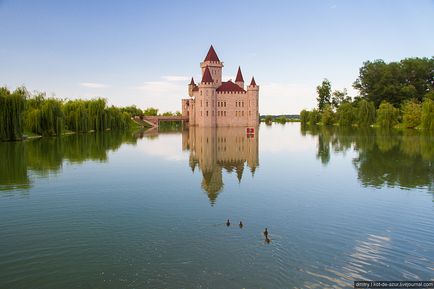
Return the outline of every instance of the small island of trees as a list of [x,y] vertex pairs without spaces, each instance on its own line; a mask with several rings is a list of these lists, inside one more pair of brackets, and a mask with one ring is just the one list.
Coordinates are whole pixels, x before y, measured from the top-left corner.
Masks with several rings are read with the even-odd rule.
[[330,81],[325,78],[317,88],[317,97],[318,107],[310,111],[304,109],[300,113],[300,120],[302,124],[318,125],[361,126],[376,126],[386,128],[419,128],[430,131],[434,131],[434,57],[430,58],[409,58],[396,62],[386,63],[382,60],[368,61],[364,63],[359,72],[359,76],[352,86],[360,92],[359,96],[351,98],[345,89],[341,91],[337,90],[333,91]]

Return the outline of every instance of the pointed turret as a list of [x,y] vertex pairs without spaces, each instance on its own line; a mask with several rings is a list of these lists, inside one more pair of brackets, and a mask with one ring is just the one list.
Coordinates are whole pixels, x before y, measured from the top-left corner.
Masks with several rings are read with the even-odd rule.
[[240,82],[238,81],[243,82],[244,82],[244,81],[240,67],[239,65],[236,77],[235,82]]
[[220,62],[220,61],[212,45],[211,45],[209,50],[204,60],[205,61]]
[[235,83],[239,86],[244,89],[244,81],[240,67],[239,65],[235,81]]
[[255,80],[253,76],[250,84],[250,86],[257,86]]
[[193,77],[192,76],[191,81],[188,86],[188,90],[190,98],[191,97],[193,97],[193,93],[194,89],[196,86],[195,82],[194,81]]
[[213,81],[208,65],[205,69],[203,74],[201,83],[212,83]]

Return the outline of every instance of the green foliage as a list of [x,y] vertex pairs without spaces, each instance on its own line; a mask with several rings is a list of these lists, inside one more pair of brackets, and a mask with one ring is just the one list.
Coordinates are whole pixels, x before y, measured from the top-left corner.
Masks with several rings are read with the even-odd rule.
[[426,98],[422,104],[421,122],[422,124],[423,129],[430,131],[434,131],[434,101],[430,99]]
[[316,109],[313,109],[309,114],[309,122],[311,125],[315,125],[319,123],[321,120],[321,116],[320,112]]
[[143,116],[144,114],[142,110],[138,108],[134,105],[130,106],[121,108],[121,111],[124,112],[128,113],[130,117],[139,116]]
[[267,115],[264,120],[266,124],[271,124],[273,120],[273,119],[271,115]]
[[164,116],[174,116],[174,113],[170,112],[165,112],[161,115]]
[[59,100],[50,98],[51,99],[46,99],[44,94],[37,94],[36,96],[28,99],[27,108],[24,114],[25,129],[33,133],[45,136],[58,136],[62,133],[64,126],[64,117],[62,107],[63,103]]
[[276,118],[275,117],[274,122],[275,122],[283,124],[284,124],[289,120],[284,116],[280,116]]
[[331,103],[334,108],[338,108],[342,103],[349,103],[351,102],[351,98],[348,94],[346,89],[345,89],[341,91],[337,90],[334,91],[333,94],[332,98]]
[[88,132],[90,129],[90,120],[89,113],[87,107],[87,101],[83,100],[70,100],[65,103],[63,107],[64,115],[64,121],[67,128],[72,131],[79,132]]
[[421,119],[422,107],[420,103],[416,101],[405,101],[402,106],[402,109],[403,123],[406,128],[414,128],[420,125],[421,121]]
[[399,115],[399,110],[396,108],[391,104],[386,101],[383,101],[377,110],[377,123],[380,127],[385,128],[391,128],[397,124]]
[[331,84],[329,80],[328,79],[324,79],[321,84],[322,85],[318,85],[316,89],[317,91],[318,97],[317,95],[318,107],[319,111],[322,111],[325,107],[325,106],[330,104],[331,94]]
[[359,71],[359,78],[354,82],[353,87],[359,90],[361,96],[374,103],[377,108],[382,101],[386,101],[398,107],[403,101],[413,99],[422,101],[426,94],[434,90],[434,57],[431,58],[409,58],[396,62],[385,63],[383,60],[369,61],[365,62]]
[[332,109],[331,105],[327,105],[323,110],[321,114],[321,123],[324,125],[333,125],[335,122],[335,115]]
[[302,110],[300,113],[300,120],[302,124],[306,124],[310,121],[309,120],[310,115],[309,117],[310,112],[306,110]]
[[143,111],[143,115],[148,116],[157,116],[158,114],[158,109],[150,107],[151,108],[148,108]]
[[16,140],[22,138],[22,132],[25,130],[31,133],[44,136],[60,136],[65,128],[76,132],[103,131],[110,129],[115,130],[129,129],[132,123],[131,118],[131,113],[137,113],[142,112],[133,106],[125,108],[107,107],[105,99],[81,100],[73,100],[67,101],[51,98],[46,98],[45,93],[40,93],[30,96],[24,88],[19,88],[12,93],[6,88],[0,88],[0,140]]
[[364,99],[362,99],[357,102],[356,111],[356,121],[359,126],[368,126],[372,125],[375,121],[375,117],[376,111],[373,102],[368,101]]
[[0,90],[0,141],[9,141],[18,140],[22,138],[23,127],[23,123],[22,114],[25,108],[25,102],[28,93],[24,87],[17,88],[12,94],[6,87],[1,87]]
[[337,121],[340,126],[350,126],[354,123],[356,114],[356,110],[352,105],[351,103],[347,102],[342,102],[337,109],[336,113],[336,117]]

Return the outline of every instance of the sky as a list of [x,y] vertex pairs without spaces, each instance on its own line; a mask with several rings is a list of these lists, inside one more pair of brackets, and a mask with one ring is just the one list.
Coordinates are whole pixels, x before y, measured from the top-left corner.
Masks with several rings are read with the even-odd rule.
[[105,97],[109,104],[119,106],[135,105],[140,108],[156,107],[163,111],[181,111],[181,99],[188,97],[187,85],[191,77],[200,80],[200,64],[212,43],[223,65],[223,80],[234,79],[239,64],[247,83],[253,75],[260,88],[260,114],[298,114],[303,108],[312,109],[316,104],[316,87],[325,77],[331,81],[333,90],[347,88],[351,96],[358,95],[352,86],[364,61],[379,59],[395,61],[408,57],[432,57],[434,53],[434,0],[310,1],[132,1],[96,1],[0,0],[0,86],[7,86],[10,90],[24,84],[30,92],[39,91],[64,99]]

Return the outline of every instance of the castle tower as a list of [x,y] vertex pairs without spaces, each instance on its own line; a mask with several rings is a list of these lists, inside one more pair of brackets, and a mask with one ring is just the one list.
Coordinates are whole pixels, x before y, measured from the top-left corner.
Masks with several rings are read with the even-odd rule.
[[217,83],[214,80],[211,74],[211,70],[209,67],[205,67],[201,82],[199,85],[199,93],[195,100],[196,104],[196,122],[199,126],[203,126],[208,127],[216,126],[216,114],[215,105]]
[[240,67],[239,65],[235,81],[235,83],[239,86],[244,89],[244,81],[241,71]]
[[248,111],[248,121],[249,125],[256,126],[259,124],[259,109],[258,111],[259,103],[259,87],[256,83],[254,78],[253,76],[251,82],[249,86],[247,86],[247,95],[249,106],[248,105],[249,110]]
[[188,86],[188,92],[190,97],[193,97],[193,90],[196,85],[193,78],[192,76],[191,81]]
[[203,76],[206,67],[208,67],[210,71],[212,77],[217,87],[221,85],[222,81],[222,72],[223,64],[219,59],[212,45],[211,45],[209,50],[204,60],[200,65],[202,70],[202,74]]

